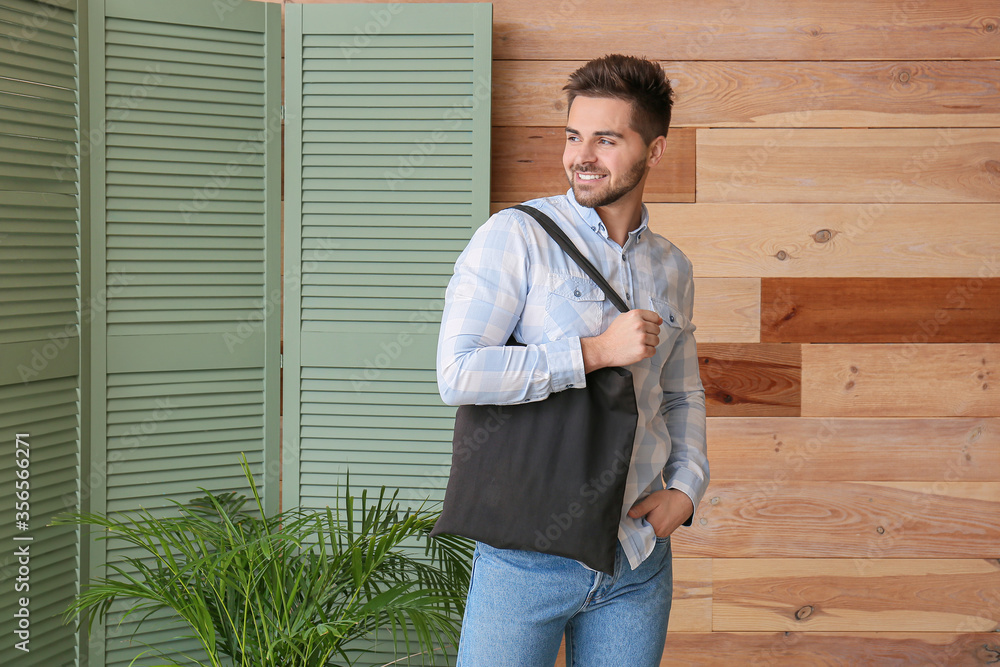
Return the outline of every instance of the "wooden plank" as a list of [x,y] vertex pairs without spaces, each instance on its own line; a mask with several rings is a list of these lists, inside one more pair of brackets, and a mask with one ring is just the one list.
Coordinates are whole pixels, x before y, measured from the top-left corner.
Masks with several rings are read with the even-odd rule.
[[704,558],[676,558],[672,558],[673,577],[673,589],[670,627],[678,631],[689,632],[708,632],[712,630],[712,559]]
[[[865,204],[704,204],[695,205],[650,204],[650,229],[670,239],[692,260],[696,275],[703,277],[749,276],[758,277],[963,277],[1000,278],[1000,204],[889,204],[877,202]],[[764,311],[772,305],[764,301]]]
[[760,339],[766,342],[857,343],[926,343],[1000,342],[1000,278],[968,278],[764,278],[761,285],[761,301],[776,305],[761,312]]
[[862,565],[870,559],[893,558],[996,558],[1000,543],[1000,528],[995,520],[1000,510],[1000,482],[922,482],[918,488],[899,482],[849,482],[783,481],[778,477],[767,480],[730,482],[713,480],[692,526],[678,530],[672,544],[676,556],[725,558],[806,557],[822,556],[854,558]]
[[992,600],[984,592],[1000,589],[1000,562],[996,559],[873,559],[860,564],[850,559],[816,558],[791,559],[727,558],[713,562],[713,629],[724,631],[771,630],[864,631],[875,627],[889,631],[919,631],[988,632],[1000,629],[1000,600]]
[[863,665],[892,665],[898,667],[924,667],[928,665],[946,665],[950,667],[977,667],[995,663],[1000,653],[1000,637],[995,633],[895,632],[748,632],[676,633],[670,629],[660,667],[730,667],[735,664],[757,667],[802,667],[806,665],[822,665],[826,667],[857,667]]
[[[493,56],[495,60],[586,60],[614,52],[637,53],[663,60],[955,60],[1000,58],[1000,39],[995,0],[956,0],[946,3],[901,2],[897,0],[853,0],[814,2],[798,0],[791,2],[736,0],[723,3],[683,0],[654,4],[641,0],[618,0],[611,18],[608,3],[595,0],[571,0],[541,3],[531,0],[493,0]],[[374,13],[371,25],[344,26],[346,34],[372,34],[381,28]],[[299,0],[304,4],[328,3],[332,0]],[[378,4],[384,0],[349,0]],[[448,0],[473,3],[479,0]],[[643,38],[637,47],[637,34]]]
[[802,416],[905,417],[966,416],[1000,416],[1000,344],[909,344],[903,345],[856,344],[850,345],[804,345],[802,349]]
[[[1000,61],[808,62],[718,62],[682,61],[663,63],[676,95],[671,127],[1000,127]],[[570,74],[585,63],[578,61],[499,61],[494,64],[493,124],[504,126],[558,125],[566,121],[566,96],[562,89]]]
[[[493,127],[491,184],[493,201],[520,201],[567,192],[569,185],[562,163],[562,156],[565,143],[565,125],[558,127]],[[651,202],[693,202],[695,195],[695,135],[692,129],[679,129],[669,133],[665,159],[651,171],[645,186],[645,200]]]
[[1000,202],[1000,129],[785,129],[701,129],[697,131],[698,202],[872,202],[893,203],[916,202]]
[[494,5],[494,59],[548,60],[589,59],[615,52],[640,53],[655,58],[673,60],[825,60],[1000,59],[1000,34],[994,0],[956,0],[946,3],[900,2],[896,0],[848,0],[841,2],[752,2],[744,0],[723,3],[679,0],[667,3],[651,3],[640,0],[618,0],[610,16],[608,3],[591,0],[540,3],[529,0],[495,0]]
[[800,346],[777,344],[734,344],[708,343],[698,345],[698,351],[701,377],[705,390],[707,415],[712,416],[798,416],[800,411],[800,387],[801,365]]
[[905,419],[887,418],[737,418],[710,418],[706,424],[713,484],[723,480],[795,481],[944,481],[955,482],[994,481],[1000,479],[1000,418]]
[[700,343],[757,343],[760,338],[760,280],[753,278],[695,278],[695,294],[693,322],[697,325],[696,338]]

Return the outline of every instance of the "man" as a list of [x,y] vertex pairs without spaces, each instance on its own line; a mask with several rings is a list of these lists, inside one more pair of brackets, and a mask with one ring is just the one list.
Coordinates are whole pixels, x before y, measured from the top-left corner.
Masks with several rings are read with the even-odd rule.
[[[635,57],[611,55],[590,62],[572,74],[567,86],[569,106],[563,163],[572,188],[565,194],[526,202],[552,217],[632,308],[621,314],[536,222],[517,210],[496,213],[477,231],[458,260],[447,293],[438,350],[438,381],[442,398],[449,404],[510,404],[544,399],[551,393],[585,385],[587,372],[606,366],[627,366],[633,374],[639,416],[626,490],[614,576],[595,571],[574,560],[536,552],[500,549],[477,543],[458,660],[462,667],[551,667],[565,631],[567,664],[575,667],[658,666],[663,651],[672,594],[670,536],[679,525],[689,525],[710,478],[705,437],[705,410],[692,325],[693,288],[691,263],[675,246],[649,230],[642,194],[649,171],[664,158],[673,91],[659,64]],[[525,346],[503,347],[512,332]]]

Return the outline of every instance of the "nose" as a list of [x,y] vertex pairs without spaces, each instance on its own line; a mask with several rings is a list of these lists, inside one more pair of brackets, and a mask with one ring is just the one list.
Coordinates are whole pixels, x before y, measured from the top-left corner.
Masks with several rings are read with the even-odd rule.
[[591,164],[596,162],[596,154],[592,145],[588,142],[583,142],[578,146],[577,155],[577,164]]

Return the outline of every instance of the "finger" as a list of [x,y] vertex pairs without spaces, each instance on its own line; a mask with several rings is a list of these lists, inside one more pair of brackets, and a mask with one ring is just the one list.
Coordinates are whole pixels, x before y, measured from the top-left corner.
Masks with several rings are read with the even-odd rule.
[[650,496],[632,506],[627,514],[632,518],[638,518],[646,515],[653,507],[654,503],[650,501]]
[[641,310],[637,311],[642,315],[641,316],[645,321],[654,323],[658,325],[662,323],[662,318],[656,312],[647,310]]

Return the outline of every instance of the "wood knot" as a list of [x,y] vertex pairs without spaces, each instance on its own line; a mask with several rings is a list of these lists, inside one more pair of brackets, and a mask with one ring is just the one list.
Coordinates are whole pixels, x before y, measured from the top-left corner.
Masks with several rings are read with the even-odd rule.
[[1000,161],[994,160],[987,160],[984,164],[985,170],[993,174],[1000,175]]
[[816,243],[825,243],[831,240],[833,236],[833,234],[830,230],[826,229],[822,229],[814,233],[813,237]]
[[723,402],[727,404],[729,404],[733,402],[733,398],[730,394],[725,394],[723,397]]
[[783,250],[779,250],[775,255],[776,258],[780,261],[784,261],[788,258],[788,254]]
[[988,33],[992,33],[996,31],[997,29],[997,25],[993,23],[986,23],[984,26],[984,31]]
[[884,527],[880,526],[879,525],[876,529],[876,532],[880,534],[880,535],[885,533],[885,531]]
[[807,605],[802,607],[795,612],[795,618],[798,620],[803,620],[809,617],[813,612],[815,608],[811,605]]
[[901,71],[897,76],[899,83],[905,84],[909,82],[911,76],[908,71]]

